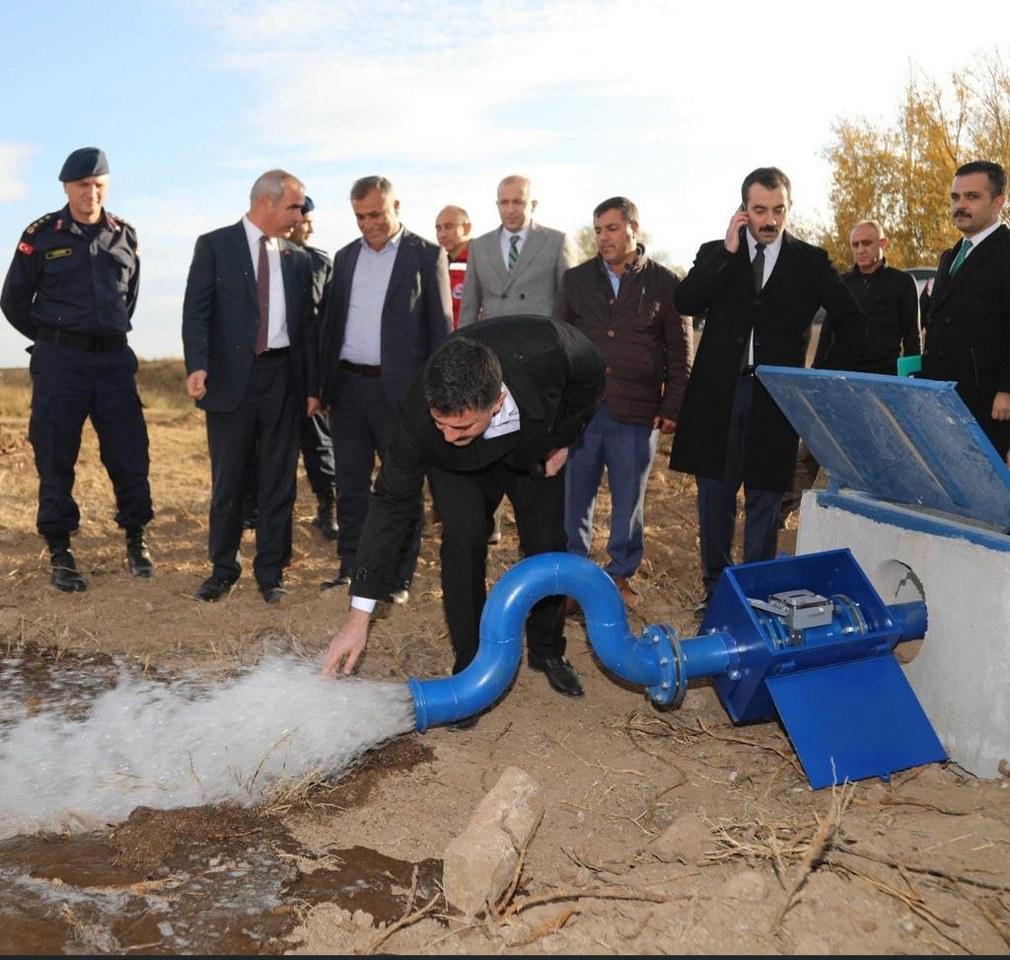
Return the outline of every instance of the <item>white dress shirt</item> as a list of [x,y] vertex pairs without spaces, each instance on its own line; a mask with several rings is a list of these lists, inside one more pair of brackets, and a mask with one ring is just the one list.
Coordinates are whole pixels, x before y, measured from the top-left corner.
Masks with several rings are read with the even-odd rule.
[[967,260],[982,241],[986,239],[991,234],[999,227],[1002,221],[998,220],[995,223],[973,235],[964,237],[964,239],[970,241],[972,245],[965,254],[964,260]]
[[[267,349],[273,349],[290,346],[290,341],[286,321],[286,302],[281,263],[281,257],[278,239],[270,237],[266,244],[269,269],[269,307]],[[248,242],[254,270],[254,278],[258,280],[260,238],[266,234],[244,215],[242,219]]]
[[344,337],[339,359],[371,366],[381,366],[381,327],[383,307],[403,231],[403,227],[379,250],[373,250],[363,237],[352,280]]
[[[768,281],[775,267],[782,245],[783,235],[781,231],[775,241],[764,246],[764,266],[762,282],[762,290]],[[757,242],[749,229],[744,231],[748,246],[749,258],[752,264],[757,252]],[[747,366],[754,366],[754,350],[753,346],[754,334],[752,329],[748,342],[747,351]]]

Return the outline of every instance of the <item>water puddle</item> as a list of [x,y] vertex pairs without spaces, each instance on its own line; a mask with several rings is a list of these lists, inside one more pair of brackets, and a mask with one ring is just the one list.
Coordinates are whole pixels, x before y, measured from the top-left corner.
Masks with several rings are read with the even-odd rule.
[[[388,774],[431,761],[434,752],[414,738],[398,736],[413,726],[404,685],[321,681],[311,665],[272,659],[223,684],[141,675],[108,658],[66,658],[26,650],[0,662],[0,838],[0,921],[0,954],[250,954],[283,952],[305,906],[326,901],[389,923],[404,915],[412,899],[425,903],[438,890],[440,861],[402,862],[362,847],[308,852],[291,837],[279,814],[320,807],[334,812],[364,803],[375,784]],[[277,786],[298,785],[277,804]]]
[[[113,952],[142,952],[156,955],[281,953],[293,945],[285,937],[297,924],[301,908],[320,902],[333,902],[350,911],[365,910],[378,922],[392,922],[407,912],[411,890],[418,904],[433,896],[441,879],[441,861],[427,859],[417,864],[388,857],[362,846],[311,853],[295,842],[278,817],[253,809],[208,806],[176,810],[136,809],[125,822],[109,830],[66,836],[44,834],[0,840],[0,953],[97,955]],[[377,781],[391,772],[431,761],[432,750],[405,738],[384,746],[333,788],[316,790],[311,803],[347,809],[351,798],[363,802]],[[326,864],[312,872],[301,872],[298,861]]]

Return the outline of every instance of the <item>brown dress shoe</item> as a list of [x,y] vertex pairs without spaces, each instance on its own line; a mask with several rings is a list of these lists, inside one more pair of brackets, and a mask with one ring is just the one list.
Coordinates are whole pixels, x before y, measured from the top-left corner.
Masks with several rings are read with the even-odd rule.
[[630,608],[636,608],[640,601],[640,596],[629,583],[627,578],[616,575],[613,579],[626,606]]

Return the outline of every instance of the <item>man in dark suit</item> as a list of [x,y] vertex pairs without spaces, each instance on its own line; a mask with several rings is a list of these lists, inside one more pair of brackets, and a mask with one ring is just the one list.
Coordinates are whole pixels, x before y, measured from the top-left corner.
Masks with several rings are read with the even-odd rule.
[[791,199],[789,179],[775,167],[754,169],[742,182],[742,203],[731,219],[725,238],[701,245],[693,267],[674,293],[674,303],[682,315],[708,314],[683,402],[671,454],[670,467],[697,476],[701,557],[705,596],[696,612],[702,613],[723,568],[730,564],[736,513],[736,496],[742,482],[745,489],[744,561],[749,562],[775,557],[780,499],[791,482],[797,449],[797,436],[767,391],[752,375],[757,364],[804,366],[814,313],[822,306],[832,315],[835,334],[832,363],[847,369],[859,355],[865,332],[865,319],[832,266],[825,251],[797,239],[785,231]]
[[[336,474],[339,571],[323,588],[349,583],[367,510],[375,455],[384,460],[391,443],[397,408],[410,381],[452,330],[452,312],[446,251],[403,228],[399,220],[399,203],[389,179],[373,175],[354,182],[350,199],[363,238],[342,248],[335,257],[321,339],[322,403],[329,408]],[[420,490],[416,499],[410,537],[402,544],[390,600],[406,603],[419,549],[423,506]]]
[[[335,540],[337,536],[335,513],[335,496],[333,450],[328,417],[320,411],[311,416],[302,416],[300,424],[300,448],[306,476],[317,501],[316,515],[311,522],[327,540]],[[308,241],[314,232],[314,201],[307,195],[302,208],[302,220],[292,231],[288,239],[303,248],[308,254],[312,264],[313,296],[316,319],[323,315],[325,294],[332,270],[332,262],[328,254],[322,249],[309,245]],[[243,508],[243,525],[248,529],[256,529],[256,482],[251,474]],[[311,347],[318,354],[318,343]]]
[[941,254],[926,319],[926,337],[922,360],[923,378],[957,381],[957,391],[1001,456],[1010,458],[1010,268],[1010,230],[999,221],[1006,201],[1007,172],[999,163],[976,160],[957,168],[951,190],[951,211],[955,227],[964,235],[957,245]]
[[259,589],[267,603],[278,603],[283,593],[282,576],[291,554],[291,519],[294,500],[300,416],[318,411],[317,372],[311,262],[305,250],[285,239],[300,221],[305,197],[303,184],[284,170],[271,170],[259,177],[251,190],[249,212],[237,223],[197,238],[183,303],[183,335],[188,393],[206,413],[212,480],[209,539],[212,574],[195,593],[198,600],[215,601],[228,592],[241,573],[237,555],[242,533],[242,498],[255,457],[258,513],[254,570]]
[[[397,548],[409,537],[414,503],[427,472],[442,520],[441,575],[446,620],[455,655],[454,674],[464,669],[475,656],[486,593],[487,538],[495,510],[504,495],[512,501],[522,550],[526,555],[565,550],[563,469],[569,448],[595,410],[604,381],[604,360],[586,336],[569,324],[537,317],[513,317],[486,321],[456,333],[434,355],[411,386],[401,406],[393,447],[379,474],[359,548],[351,588],[350,616],[331,641],[324,670],[351,672],[366,644],[370,610],[395,581]],[[569,696],[583,695],[578,676],[564,656],[564,597],[549,597],[534,605],[527,622],[528,664],[546,674],[551,687]]]

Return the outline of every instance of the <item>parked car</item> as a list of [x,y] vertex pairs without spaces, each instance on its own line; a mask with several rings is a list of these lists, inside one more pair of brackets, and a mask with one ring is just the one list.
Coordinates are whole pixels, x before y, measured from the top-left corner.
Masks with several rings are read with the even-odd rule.
[[938,269],[934,266],[917,266],[915,267],[905,268],[905,272],[911,274],[915,281],[917,288],[917,292],[921,300],[924,293],[928,296],[932,288],[932,284]]

